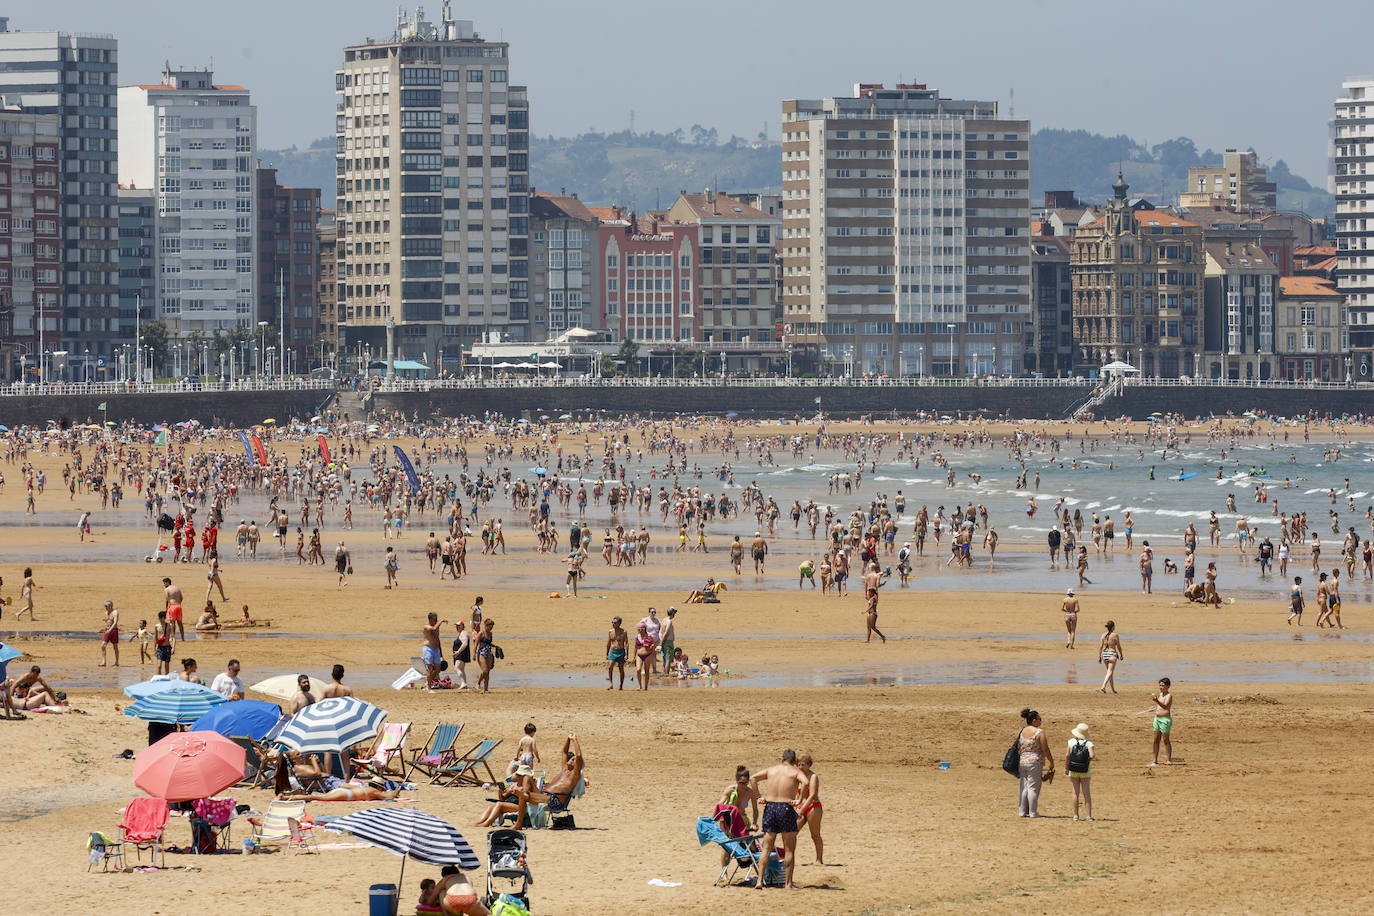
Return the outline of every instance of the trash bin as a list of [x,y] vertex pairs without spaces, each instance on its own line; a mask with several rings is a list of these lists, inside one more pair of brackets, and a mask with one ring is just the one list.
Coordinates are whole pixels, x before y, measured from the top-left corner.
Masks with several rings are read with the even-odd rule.
[[398,887],[393,884],[375,884],[370,887],[370,899],[369,916],[396,916],[398,901]]

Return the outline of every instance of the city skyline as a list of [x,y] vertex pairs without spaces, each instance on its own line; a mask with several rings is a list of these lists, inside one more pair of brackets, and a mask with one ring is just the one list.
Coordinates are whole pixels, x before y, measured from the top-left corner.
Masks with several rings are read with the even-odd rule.
[[[1356,30],[1278,29],[1274,23],[1287,6],[1256,0],[1242,17],[1225,8],[1167,0],[1152,6],[1148,20],[1120,21],[1116,10],[1073,0],[1040,7],[999,2],[996,14],[970,23],[958,13],[904,6],[887,9],[882,28],[849,42],[823,23],[824,6],[814,0],[741,6],[707,0],[690,15],[656,8],[653,18],[601,3],[572,7],[538,4],[539,15],[513,15],[510,6],[484,0],[454,5],[453,17],[473,20],[481,35],[523,48],[521,81],[529,86],[536,134],[559,135],[627,129],[661,131],[701,123],[726,135],[779,137],[779,100],[844,94],[856,82],[923,82],[935,86],[960,86],[962,95],[997,100],[1036,127],[1080,128],[1108,135],[1123,133],[1148,144],[1187,135],[1201,148],[1254,147],[1263,161],[1285,160],[1293,171],[1318,184],[1326,173],[1328,105],[1342,80],[1368,70]],[[332,132],[333,82],[339,47],[392,36],[395,5],[341,0],[323,20],[300,8],[247,1],[234,21],[212,20],[199,8],[166,8],[143,2],[110,5],[74,0],[55,14],[11,16],[10,29],[111,33],[121,41],[120,85],[149,81],[165,66],[210,66],[253,91],[261,109],[261,146],[268,148],[305,145]],[[1303,8],[1335,15],[1356,5],[1333,0]],[[1129,60],[1134,51],[1142,62],[1113,73],[1097,60]],[[1256,62],[1303,61],[1280,75]],[[442,3],[426,4],[426,18],[439,19]],[[909,33],[919,38],[907,46],[896,39]],[[700,64],[683,74],[683,58]],[[627,69],[643,77],[625,80]]]

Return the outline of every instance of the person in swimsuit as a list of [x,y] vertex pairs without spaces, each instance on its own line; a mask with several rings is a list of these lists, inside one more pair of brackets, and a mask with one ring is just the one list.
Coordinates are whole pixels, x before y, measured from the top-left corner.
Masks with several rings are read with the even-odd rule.
[[1341,602],[1339,590],[1340,569],[1332,568],[1328,591],[1328,625],[1337,628],[1344,628],[1340,616]]
[[1164,765],[1172,765],[1172,747],[1170,734],[1172,727],[1172,708],[1171,681],[1167,676],[1158,681],[1159,692],[1150,696],[1154,704],[1154,717],[1152,722],[1154,759],[1150,766],[1157,766],[1161,742],[1164,746],[1166,755]]
[[1118,635],[1115,631],[1115,622],[1110,620],[1105,623],[1106,630],[1100,640],[1099,647],[1099,655],[1101,663],[1106,667],[1106,674],[1099,692],[1105,693],[1109,685],[1113,694],[1117,693],[1114,683],[1114,675],[1116,667],[1119,661],[1124,659],[1124,655]]
[[628,634],[621,626],[622,620],[618,615],[612,618],[612,627],[608,634],[606,649],[606,655],[608,663],[608,691],[613,688],[613,673],[618,667],[620,676],[620,685],[618,689],[622,690],[625,677],[625,663],[627,656]]
[[509,784],[503,784],[499,790],[499,798],[491,802],[474,826],[483,827],[493,827],[505,814],[516,813],[522,807],[521,798],[528,798],[535,790],[534,771],[529,764],[520,764],[509,779]]
[[389,800],[397,798],[402,790],[400,785],[388,790],[386,781],[380,777],[373,777],[366,785],[342,784],[323,792],[292,791],[277,797],[284,800],[301,799],[308,801],[366,801]]
[[21,588],[21,597],[25,600],[23,605],[14,617],[16,621],[26,613],[28,614],[31,622],[35,620],[34,613],[33,592],[36,587],[31,568],[25,568],[23,582]]
[[489,693],[489,688],[491,671],[494,666],[495,656],[493,645],[493,632],[495,624],[494,620],[486,619],[483,625],[483,630],[478,639],[478,662],[480,671],[478,681],[478,685],[482,693]]
[[462,620],[455,623],[457,635],[453,641],[452,646],[454,667],[458,678],[457,689],[464,690],[469,688],[466,676],[466,666],[471,660],[471,638]]
[[1068,775],[1074,791],[1074,820],[1079,821],[1080,798],[1086,805],[1086,821],[1093,821],[1090,786],[1091,774],[1091,761],[1096,759],[1095,749],[1086,723],[1080,723],[1071,732],[1071,736],[1067,746],[1067,753],[1071,756],[1078,743],[1084,745],[1089,755],[1089,768],[1080,773],[1068,768]]
[[1067,634],[1066,648],[1073,649],[1076,644],[1076,630],[1079,607],[1079,603],[1073,588],[1068,588],[1061,607],[1063,613]]
[[439,912],[449,916],[453,914],[462,914],[462,916],[487,916],[491,911],[481,902],[475,889],[469,880],[455,865],[443,866],[440,880],[422,896],[420,902],[422,910]]
[[823,865],[823,841],[821,835],[821,828],[823,809],[820,797],[819,778],[812,770],[813,759],[809,753],[804,753],[798,757],[797,765],[806,780],[806,787],[802,794],[801,804],[798,811],[800,822],[808,827],[815,849],[815,864]]
[[635,638],[635,664],[638,689],[648,691],[652,661],[655,654],[655,641],[648,633],[647,625],[641,622],[637,628],[637,634]]
[[157,663],[157,674],[170,674],[170,666],[174,645],[173,635],[171,625],[167,620],[168,616],[167,611],[158,611],[157,617],[158,621],[154,628],[153,634],[154,642],[154,652]]
[[1152,594],[1153,558],[1153,552],[1147,540],[1142,542],[1143,548],[1139,557],[1139,568],[1142,581],[1142,593]]
[[104,618],[100,635],[101,645],[101,661],[99,666],[104,667],[107,662],[107,650],[113,647],[114,655],[114,666],[119,667],[119,616],[112,600],[107,600],[104,604]]
[[580,743],[575,734],[569,734],[562,748],[562,754],[565,764],[558,776],[546,785],[543,791],[532,790],[523,797],[524,804],[520,805],[514,829],[519,830],[523,828],[529,804],[547,804],[550,815],[566,812],[581,782],[585,761],[580,747]]
[[795,850],[798,825],[796,806],[807,788],[807,780],[796,764],[797,758],[794,750],[788,749],[782,753],[781,762],[753,775],[751,782],[757,792],[760,782],[767,782],[767,790],[763,793],[764,811],[761,826],[764,834],[760,846],[760,861],[766,864],[760,868],[755,889],[765,888],[766,865],[779,837],[782,841],[784,852],[780,854],[785,870],[785,888],[796,889],[793,877],[795,862]]

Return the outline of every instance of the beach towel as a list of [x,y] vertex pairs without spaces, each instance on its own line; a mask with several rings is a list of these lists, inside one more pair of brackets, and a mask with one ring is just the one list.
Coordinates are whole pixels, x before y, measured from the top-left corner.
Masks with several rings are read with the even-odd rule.
[[713,811],[712,820],[720,825],[729,838],[735,838],[747,835],[749,831],[748,824],[743,812],[738,806],[725,804],[718,804]]

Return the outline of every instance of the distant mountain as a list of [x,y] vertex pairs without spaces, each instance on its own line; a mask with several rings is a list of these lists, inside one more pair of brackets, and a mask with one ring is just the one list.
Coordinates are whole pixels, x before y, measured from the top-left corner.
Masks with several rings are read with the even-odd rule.
[[[781,183],[781,150],[777,142],[747,141],[736,136],[720,142],[716,131],[695,125],[669,133],[588,133],[572,138],[534,137],[531,143],[531,181],[538,190],[576,192],[587,205],[625,204],[639,210],[670,205],[680,191],[698,192],[705,187],[777,193]],[[1087,202],[1106,200],[1120,164],[1135,195],[1170,204],[1185,187],[1188,167],[1221,165],[1222,154],[1210,149],[1198,151],[1193,141],[1183,136],[1150,146],[1123,135],[1109,137],[1085,131],[1045,128],[1032,136],[1032,201],[1038,205],[1046,189],[1068,189]],[[334,137],[323,137],[304,149],[260,150],[263,166],[279,168],[279,181],[290,185],[321,188],[324,206],[334,206]],[[1270,178],[1279,186],[1279,207],[1324,217],[1334,211],[1334,199],[1323,189],[1290,172],[1283,160],[1268,164]]]

